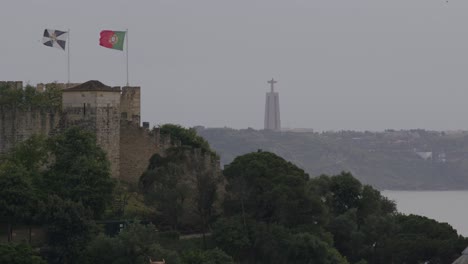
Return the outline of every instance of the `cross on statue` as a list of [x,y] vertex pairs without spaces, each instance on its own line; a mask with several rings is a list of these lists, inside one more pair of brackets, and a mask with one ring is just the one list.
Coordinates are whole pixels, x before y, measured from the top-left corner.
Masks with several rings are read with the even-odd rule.
[[266,83],[269,83],[271,87],[271,92],[274,92],[274,84],[275,84],[278,82],[276,81],[272,78],[271,80]]

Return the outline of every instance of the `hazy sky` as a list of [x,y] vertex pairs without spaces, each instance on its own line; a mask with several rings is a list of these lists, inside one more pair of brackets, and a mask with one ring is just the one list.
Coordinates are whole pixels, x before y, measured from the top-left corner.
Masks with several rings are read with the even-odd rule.
[[319,130],[371,130],[419,128],[442,130],[468,128],[468,1],[454,0],[380,0],[132,0],[0,0],[0,80],[20,80],[34,82],[66,81],[66,52],[44,46],[40,42],[44,28],[71,30],[71,46],[72,82],[83,82],[94,78],[108,85],[125,85],[125,55],[121,52],[98,46],[99,32],[104,29],[122,30],[129,29],[130,83],[142,87],[143,120],[152,124],[177,123],[187,126],[202,125],[209,127],[263,128],[265,92],[270,88],[266,82],[273,77],[278,80],[277,89],[280,94],[282,126],[313,128]]

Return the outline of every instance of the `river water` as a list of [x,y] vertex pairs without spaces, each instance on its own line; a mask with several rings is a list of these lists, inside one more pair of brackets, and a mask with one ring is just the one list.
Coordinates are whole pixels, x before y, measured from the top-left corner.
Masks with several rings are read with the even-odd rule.
[[413,214],[425,216],[436,220],[440,222],[444,222],[448,223],[462,235],[468,238],[468,191],[382,191],[381,194],[396,202],[398,211],[405,214]]

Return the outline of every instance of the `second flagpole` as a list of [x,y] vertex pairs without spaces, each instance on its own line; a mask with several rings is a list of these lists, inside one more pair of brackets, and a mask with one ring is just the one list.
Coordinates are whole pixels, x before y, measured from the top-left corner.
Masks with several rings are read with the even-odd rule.
[[67,87],[70,83],[70,43],[71,45],[70,40],[70,29],[68,29],[68,38],[67,55],[67,85],[68,83]]
[[126,35],[125,37],[126,43],[125,47],[126,45],[126,78],[127,76],[126,86],[129,86],[129,63],[128,46],[128,29],[126,29]]

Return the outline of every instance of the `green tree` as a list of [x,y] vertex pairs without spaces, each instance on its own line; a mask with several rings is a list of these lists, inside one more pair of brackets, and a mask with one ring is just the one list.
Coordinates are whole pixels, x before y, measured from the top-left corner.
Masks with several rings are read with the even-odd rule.
[[184,264],[234,264],[233,259],[223,251],[217,248],[213,249],[207,250],[206,251],[194,250],[188,251],[183,253],[182,260]]
[[334,236],[335,247],[339,250],[339,252],[345,256],[351,261],[355,261],[361,259],[360,254],[360,250],[363,246],[365,240],[365,236],[359,229],[357,222],[356,210],[355,208],[347,211],[347,212],[336,217],[331,220],[328,229]]
[[107,206],[112,202],[113,196],[114,181],[110,176],[110,166],[104,151],[97,145],[95,137],[92,133],[73,127],[55,137],[50,140],[50,149],[55,161],[45,173],[42,186],[48,195],[56,195],[64,199],[69,199],[76,202],[81,202],[84,206],[89,208],[93,211],[94,217],[99,218],[104,212]]
[[49,196],[45,203],[39,206],[42,212],[40,216],[42,221],[47,227],[48,246],[46,254],[49,263],[68,264],[81,263],[82,259],[82,252],[95,234],[97,230],[92,218],[92,212],[84,207],[81,203],[77,203],[69,200],[64,200],[57,196]]
[[161,226],[169,225],[173,230],[178,230],[181,221],[180,220],[184,212],[184,207],[189,196],[190,187],[186,181],[183,181],[184,174],[184,170],[180,160],[177,156],[179,152],[171,152],[165,159],[157,154],[156,154],[151,158],[148,170],[144,173],[140,179],[140,184],[145,195],[146,202],[149,204],[155,204],[158,212],[158,221]]
[[30,246],[21,244],[16,245],[16,244],[9,243],[7,244],[0,244],[0,264],[47,264]]
[[227,192],[225,202],[225,214],[230,215],[240,214],[244,217],[252,217],[258,221],[272,222],[279,223],[290,226],[322,222],[325,209],[318,196],[307,191],[307,184],[309,177],[304,171],[291,163],[272,153],[266,152],[256,152],[237,157],[232,163],[226,166],[224,173],[228,182],[226,188]]
[[102,234],[96,237],[88,244],[85,253],[86,262],[90,264],[95,263],[116,263],[114,264],[123,263],[131,263],[126,259],[124,258],[127,251],[127,247],[123,243],[122,241],[115,237],[109,237]]
[[300,233],[291,236],[288,241],[288,258],[287,262],[298,263],[307,263],[311,264],[315,263],[330,264],[344,264],[348,263],[346,259],[334,248],[324,241],[318,237],[308,233]]
[[328,207],[328,209],[331,213],[328,226],[327,224],[325,228],[333,234],[336,247],[340,253],[347,257],[349,261],[356,262],[360,260],[367,261],[372,264],[377,259],[381,248],[385,246],[389,237],[395,232],[396,225],[394,219],[396,208],[394,203],[381,195],[380,192],[367,185],[364,186],[349,173],[344,172],[336,176],[331,177],[323,175],[310,181],[309,186],[310,191],[318,194]]
[[396,263],[418,263],[427,262],[439,264],[450,264],[457,258],[468,242],[465,238],[459,236],[455,230],[446,223],[439,223],[436,221],[425,217],[413,215],[398,215],[396,218],[398,226],[396,231],[386,244],[382,251],[382,258],[390,258]]
[[179,140],[183,146],[189,146],[192,148],[198,148],[205,152],[211,153],[215,155],[214,151],[211,150],[209,145],[207,141],[203,138],[197,135],[196,129],[191,128],[187,129],[179,125],[171,124],[166,124],[159,127],[161,134],[170,136],[172,140]]
[[147,204],[155,205],[158,211],[157,222],[161,229],[168,225],[176,231],[181,228],[201,231],[205,242],[205,232],[209,229],[209,225],[212,221],[216,211],[214,205],[218,198],[219,187],[223,180],[215,163],[218,159],[213,159],[213,154],[204,140],[195,135],[192,130],[170,125],[160,127],[167,133],[175,133],[170,136],[177,138],[183,138],[184,142],[182,146],[173,147],[167,150],[165,157],[156,154],[152,156],[147,170],[140,179],[140,185],[145,195]]
[[33,180],[37,180],[36,178],[40,177],[41,169],[46,165],[49,160],[49,151],[47,143],[47,139],[41,135],[34,135],[26,140],[18,144],[10,151],[6,157],[6,160],[12,164],[26,169],[26,173],[22,173]]
[[387,198],[381,195],[379,191],[368,185],[364,185],[362,189],[360,196],[359,202],[357,208],[358,208],[357,215],[359,224],[362,224],[368,216],[373,215],[382,215],[380,216],[392,215],[397,212],[395,203]]
[[156,228],[152,225],[130,224],[119,234],[115,237],[111,237],[100,235],[93,240],[88,246],[84,254],[86,257],[88,263],[111,263],[122,264],[126,263],[143,264],[148,263],[150,258],[153,260],[160,260],[165,259],[169,263],[179,264],[180,260],[178,254],[171,250],[166,249],[160,246]]
[[333,212],[338,215],[343,213],[347,211],[352,208],[357,208],[362,195],[362,187],[361,183],[350,174],[351,173],[343,172],[339,175],[335,176],[331,178],[330,187],[330,191],[332,194],[333,199],[332,202],[332,206]]
[[250,228],[254,224],[249,221],[248,226],[242,217],[232,217],[230,218],[221,218],[214,224],[213,229],[213,238],[218,246],[237,260],[244,258],[250,253],[250,250],[253,246],[253,232]]
[[11,241],[11,230],[13,224],[24,223],[32,223],[36,212],[38,199],[37,199],[36,194],[30,182],[27,177],[27,169],[8,162],[0,165],[0,219],[8,224],[8,241]]

